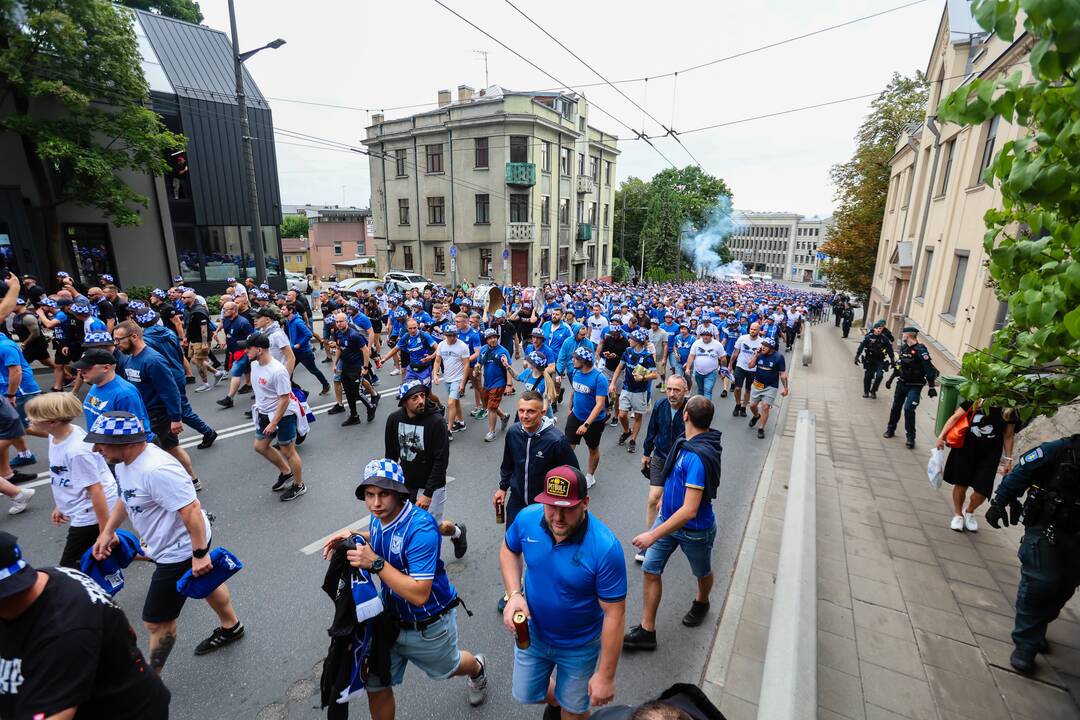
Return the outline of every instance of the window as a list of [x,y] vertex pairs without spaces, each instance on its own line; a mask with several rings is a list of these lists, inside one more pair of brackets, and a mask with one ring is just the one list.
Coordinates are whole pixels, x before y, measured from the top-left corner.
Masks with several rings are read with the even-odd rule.
[[612,182],[613,163],[610,161],[605,161],[605,184],[610,186]]
[[909,207],[914,181],[914,167],[910,167],[906,172],[906,185],[904,193],[904,197],[902,203],[902,209]]
[[474,168],[488,168],[488,138],[475,138],[474,163]]
[[441,247],[434,247],[434,263],[433,272],[437,274],[441,274],[445,273],[445,249]]
[[589,223],[595,227],[597,224],[597,220],[598,204],[590,202],[589,205],[589,211],[588,215],[589,219]]
[[336,256],[340,256],[343,254],[342,245],[341,241],[333,241],[333,254]]
[[609,227],[609,215],[610,205],[606,202],[603,207],[603,227]]
[[595,261],[596,249],[595,245],[590,245],[586,247],[587,255],[587,264],[590,266],[595,266]]
[[482,248],[479,251],[479,276],[491,279],[493,271],[492,249]]
[[487,194],[477,194],[475,197],[475,224],[486,224],[490,223],[490,196]]
[[919,290],[916,296],[917,300],[925,297],[926,290],[928,286],[929,275],[932,265],[933,254],[934,250],[931,248],[926,248],[924,252],[923,273],[920,282]]
[[558,274],[565,274],[568,272],[569,264],[569,247],[560,247],[558,250]]
[[443,225],[445,221],[444,214],[445,206],[444,204],[445,200],[443,196],[427,198],[429,214],[428,225]]
[[518,162],[523,163],[528,162],[528,136],[510,136],[509,142],[510,158],[510,162]]
[[409,199],[398,199],[399,225],[410,225],[409,210]]
[[542,196],[541,201],[541,216],[540,220],[542,226],[550,226],[550,203],[551,199],[550,196]]
[[592,177],[595,182],[599,183],[600,179],[600,162],[599,158],[595,157],[590,157],[590,173]]
[[510,217],[510,222],[515,223],[525,223],[529,222],[529,203],[530,197],[528,193],[511,193],[509,197]]
[[562,175],[570,176],[572,171],[572,150],[569,148],[560,148],[560,171]]
[[568,101],[565,99],[560,99],[561,111],[562,116],[568,120],[572,119],[573,113],[573,103]]
[[550,271],[550,250],[547,248],[542,248],[540,254],[540,277],[549,277]]
[[559,213],[559,222],[560,226],[569,226],[570,222],[570,202],[569,198],[560,198]]
[[551,143],[546,141],[542,141],[542,155],[541,159],[542,163],[542,172],[551,172]]
[[898,174],[893,176],[888,193],[889,199],[889,213],[893,213],[897,203],[897,198],[899,191],[900,175]]
[[938,190],[938,196],[945,196],[948,186],[955,147],[955,139],[947,142],[945,146],[945,160],[942,171],[940,184]]
[[438,144],[426,145],[427,172],[432,173],[443,173],[443,154],[442,143]]
[[579,131],[584,133],[586,129],[586,121],[584,116],[579,116]]
[[955,319],[959,308],[960,298],[963,289],[964,279],[968,262],[968,255],[956,254],[954,261],[954,266],[950,296],[944,314],[948,317]]
[[403,264],[405,270],[413,270],[413,256],[412,247],[406,244],[403,248]]
[[396,173],[397,177],[403,177],[407,176],[406,165],[407,153],[407,149],[397,149],[395,152],[395,157]]
[[585,217],[584,210],[585,212],[584,204],[584,200],[578,200],[576,208],[576,214],[577,222],[580,224],[585,222]]
[[582,153],[578,153],[578,175],[585,175],[585,155]]
[[976,184],[981,178],[982,174],[991,163],[993,159],[998,128],[1000,117],[995,115],[989,122],[987,127],[986,136],[983,144],[982,157],[980,167],[980,177],[976,179]]

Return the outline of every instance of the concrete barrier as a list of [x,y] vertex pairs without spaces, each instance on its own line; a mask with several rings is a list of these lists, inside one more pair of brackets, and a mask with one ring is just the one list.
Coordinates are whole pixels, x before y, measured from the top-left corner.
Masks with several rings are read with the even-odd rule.
[[817,715],[817,665],[816,642],[817,637],[816,534],[816,417],[812,411],[800,410],[797,419],[775,588],[758,707],[758,717],[770,720],[800,720]]
[[807,366],[811,365],[813,352],[812,345],[812,327],[808,324],[804,324],[802,342],[802,365]]

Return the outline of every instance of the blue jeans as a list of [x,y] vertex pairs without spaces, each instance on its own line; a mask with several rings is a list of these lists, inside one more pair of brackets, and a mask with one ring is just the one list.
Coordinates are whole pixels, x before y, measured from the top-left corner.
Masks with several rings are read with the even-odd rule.
[[699,394],[711,400],[714,386],[717,379],[718,373],[714,371],[706,375],[694,371],[694,377],[697,388]]
[[906,436],[908,440],[914,441],[916,434],[916,411],[921,397],[922,385],[908,385],[898,380],[896,387],[887,427],[888,432],[893,433],[896,429],[900,418],[901,408],[903,412]]
[[[656,575],[662,574],[670,557],[677,549],[681,548],[689,562],[693,575],[698,578],[706,577],[712,572],[711,563],[711,555],[716,533],[716,525],[710,528],[702,530],[691,530],[683,528],[654,542],[646,551],[643,567],[644,572]],[[663,522],[663,518],[657,517],[652,529],[657,527]]]
[[537,704],[545,700],[552,672],[556,670],[554,696],[560,706],[573,713],[585,713],[590,705],[588,683],[595,670],[600,650],[600,637],[573,648],[555,647],[541,641],[533,630],[530,621],[530,646],[523,651],[515,646],[512,685],[512,695],[517,702],[524,704]]

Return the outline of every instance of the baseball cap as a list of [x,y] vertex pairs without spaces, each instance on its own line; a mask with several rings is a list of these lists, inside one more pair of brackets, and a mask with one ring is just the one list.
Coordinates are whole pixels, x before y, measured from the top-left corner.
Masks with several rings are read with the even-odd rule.
[[90,430],[84,437],[84,442],[99,444],[132,444],[146,441],[146,433],[140,419],[132,413],[124,411],[109,411],[100,415],[94,422]]
[[0,599],[25,591],[34,585],[37,578],[36,571],[23,559],[21,549],[17,543],[17,538],[9,533],[0,531]]
[[100,348],[92,348],[84,352],[80,359],[72,363],[73,368],[81,370],[85,370],[95,365],[115,365],[117,361],[113,353],[108,350]]
[[452,323],[448,323],[442,327],[442,331],[444,335],[454,335],[456,336],[460,333],[456,325]]
[[134,318],[139,325],[144,327],[148,327],[156,323],[158,319],[158,315],[156,311],[149,309],[144,313],[135,315]]
[[548,471],[544,479],[545,490],[534,498],[534,502],[560,507],[575,507],[581,503],[587,495],[586,479],[580,469],[567,465],[563,465]]
[[261,308],[255,313],[256,317],[263,317],[275,320],[280,319],[280,314],[276,307],[267,306],[262,308]]
[[494,316],[496,318],[501,318],[506,316],[506,312],[502,309],[499,309],[495,311]]
[[400,465],[396,461],[385,459],[372,460],[365,466],[362,480],[355,490],[355,494],[358,499],[364,500],[364,487],[372,486],[392,491],[404,495],[411,495],[406,485],[404,473]]
[[421,392],[428,392],[429,388],[425,384],[418,380],[410,380],[400,385],[398,392],[399,405],[411,396]]
[[238,345],[241,349],[252,348],[256,348],[269,349],[270,345],[268,336],[262,333],[255,332],[250,334],[245,341],[241,341]]
[[107,331],[91,331],[84,334],[83,347],[113,347],[113,336]]

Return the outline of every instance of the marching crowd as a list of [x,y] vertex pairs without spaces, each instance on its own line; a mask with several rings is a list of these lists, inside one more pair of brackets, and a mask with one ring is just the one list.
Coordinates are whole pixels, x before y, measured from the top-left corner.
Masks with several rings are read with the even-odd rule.
[[[337,609],[322,681],[322,700],[331,717],[347,717],[347,700],[365,691],[373,718],[393,718],[395,687],[411,662],[432,678],[465,677],[470,705],[485,701],[488,670],[484,655],[458,648],[456,614],[461,602],[439,556],[444,536],[458,559],[468,552],[467,527],[446,516],[446,472],[452,448],[474,423],[486,442],[502,441],[503,455],[491,503],[506,532],[499,559],[505,592],[497,605],[516,644],[512,691],[517,702],[544,704],[546,717],[578,718],[613,699],[615,671],[622,649],[654,650],[663,570],[673,552],[682,549],[697,580],[697,593],[682,623],[699,626],[708,614],[716,522],[712,505],[720,479],[721,434],[710,428],[724,398],[757,438],[764,438],[770,411],[789,390],[785,357],[806,323],[823,321],[837,304],[834,298],[781,285],[704,281],[640,286],[594,282],[449,290],[433,285],[407,292],[322,290],[313,296],[229,278],[214,309],[179,277],[144,300],[128,297],[108,274],[87,288],[62,271],[46,288],[34,277],[10,278],[0,309],[7,330],[0,338],[0,488],[15,515],[31,507],[35,490],[19,487],[37,476],[22,471],[38,462],[24,441],[27,434],[48,438],[54,524],[69,526],[59,566],[35,572],[10,534],[0,533],[0,711],[5,717],[166,717],[169,693],[158,677],[177,641],[176,621],[187,598],[206,599],[220,623],[194,652],[209,653],[241,639],[246,629],[234,612],[226,582],[243,564],[214,540],[213,519],[197,499],[205,484],[179,438],[185,424],[201,436],[200,449],[212,447],[218,434],[191,406],[186,393],[221,392],[217,405],[228,410],[250,396],[255,449],[278,473],[270,488],[285,503],[307,493],[300,446],[315,429],[306,382],[315,381],[344,427],[373,423],[383,389],[396,384],[397,407],[384,421],[384,455],[367,462],[354,493],[372,515],[369,529],[342,529],[323,548],[329,566],[324,587]],[[649,488],[644,530],[631,540],[645,577],[643,617],[627,631],[624,625],[627,574],[619,538],[589,509],[589,490],[602,479],[601,455],[618,449],[638,454]],[[123,585],[123,569],[136,558],[155,564],[141,615],[151,638],[145,661],[111,596]],[[708,701],[682,686],[660,705]],[[32,363],[51,368],[51,387],[38,385]],[[611,706],[592,716],[630,717]],[[56,626],[56,613],[67,613],[70,632]],[[601,442],[607,427],[618,433],[616,442]],[[473,410],[466,414],[462,401],[471,393]],[[587,454],[581,463],[575,451],[584,441]]]

